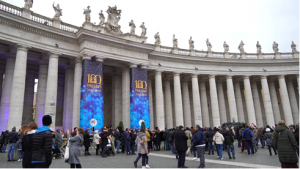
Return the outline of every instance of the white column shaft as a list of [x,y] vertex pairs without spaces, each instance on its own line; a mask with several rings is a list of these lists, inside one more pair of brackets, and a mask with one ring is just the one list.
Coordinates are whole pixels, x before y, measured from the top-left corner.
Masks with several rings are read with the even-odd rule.
[[297,103],[296,95],[293,84],[292,80],[288,80],[287,83],[288,94],[289,96],[291,107],[293,118],[294,124],[298,124],[299,122],[299,111]]
[[28,125],[31,121],[32,123],[33,115],[33,105],[34,93],[35,75],[30,73],[27,73],[26,77],[25,92],[24,101],[23,112],[22,125]]
[[114,116],[115,114],[114,120],[115,126],[119,126],[120,121],[122,121],[122,97],[120,97],[122,94],[122,76],[116,75],[114,77],[114,106],[113,104],[114,108]]
[[154,119],[155,121],[154,117],[154,113],[153,100],[152,81],[149,77],[148,79],[148,87],[149,101],[150,117],[150,129],[153,130],[154,128]]
[[280,75],[279,77],[279,81],[280,91],[282,103],[285,119],[286,124],[288,125],[293,124],[293,119],[292,112],[290,104],[290,102],[287,89],[286,83],[284,75]]
[[269,87],[271,100],[273,113],[274,115],[275,123],[277,123],[281,120],[280,111],[278,103],[278,99],[277,97],[276,90],[275,86],[274,81],[270,81],[269,83]]
[[174,73],[174,77],[173,75],[174,81],[174,92],[175,108],[175,112],[176,126],[183,125],[184,125],[183,113],[182,98],[181,92],[180,75],[178,73]]
[[183,97],[183,103],[184,125],[185,126],[189,127],[192,126],[191,114],[190,99],[189,95],[188,82],[184,81],[183,83],[182,81],[182,87],[183,93],[182,91]]
[[242,98],[244,95],[244,94],[242,95],[241,93],[240,84],[239,82],[235,82],[234,85],[235,101],[236,99],[237,108],[238,118],[238,122],[245,122],[244,108],[243,107]]
[[199,87],[198,83],[198,79],[197,75],[192,75],[192,90],[193,104],[194,120],[195,125],[199,125],[201,127],[205,127],[203,126],[202,117],[202,113],[200,101]]
[[275,124],[273,112],[271,101],[270,92],[269,93],[269,88],[266,76],[262,76],[261,79],[261,83],[263,94],[263,100],[265,111],[266,118],[267,124],[267,125],[274,126]]
[[254,104],[255,111],[255,115],[257,124],[255,122],[255,124],[259,126],[263,126],[263,121],[261,107],[259,96],[259,93],[257,93],[261,91],[258,91],[257,84],[256,82],[252,82],[251,85],[252,92]]
[[[68,67],[65,71],[65,78],[64,95],[64,99],[63,118],[63,131],[65,131],[68,129],[72,129],[73,117],[73,109],[74,83],[74,68],[70,67]],[[80,106],[80,102],[76,104],[79,104]]]
[[206,87],[204,82],[201,82],[200,85],[200,93],[201,101],[200,99],[201,103],[201,108],[203,116],[202,119],[204,128],[205,127],[211,127],[210,124],[209,115],[208,104],[206,92]]
[[227,76],[226,81],[227,85],[228,99],[230,115],[231,120],[230,118],[231,123],[233,121],[237,122],[238,121],[237,108],[235,96],[233,84],[232,78],[231,76]]
[[124,129],[126,128],[130,128],[130,73],[129,68],[124,68],[122,71],[122,116]]
[[165,127],[164,109],[163,100],[162,83],[161,72],[157,71],[156,73],[155,71],[155,94],[156,112],[156,123],[158,128],[160,129],[164,129]]
[[82,59],[81,57],[77,57],[75,61],[74,79],[74,85],[73,102],[73,113],[72,124],[72,128],[79,127],[80,121],[80,107],[81,93],[81,89],[82,71]]
[[214,75],[209,75],[210,94],[211,100],[212,114],[213,122],[213,126],[216,127],[220,126],[220,121],[219,106],[217,93],[215,77]]
[[257,124],[256,122],[256,118],[255,113],[253,100],[251,87],[250,83],[249,76],[244,76],[244,86],[246,98],[246,105],[248,117],[248,123],[252,123]]
[[24,99],[25,85],[26,73],[27,59],[27,55],[28,49],[24,47],[18,46],[17,49],[16,59],[15,64],[13,78],[12,88],[10,101],[9,114],[7,129],[10,130],[15,126],[21,126],[22,120],[23,109]]
[[56,112],[56,121],[55,119],[56,124],[54,125],[59,126],[63,126],[63,121],[64,105],[64,90],[65,82],[65,78],[64,76],[58,77],[57,90],[57,95]]
[[226,122],[227,122],[226,108],[225,103],[224,93],[223,86],[222,82],[217,82],[217,93],[219,106],[220,120],[221,124],[225,123]]
[[172,107],[171,92],[170,81],[168,80],[164,82],[164,95],[165,107],[166,119],[165,123],[166,121],[166,126],[169,130],[169,128],[173,128],[174,127],[173,124],[173,120]]

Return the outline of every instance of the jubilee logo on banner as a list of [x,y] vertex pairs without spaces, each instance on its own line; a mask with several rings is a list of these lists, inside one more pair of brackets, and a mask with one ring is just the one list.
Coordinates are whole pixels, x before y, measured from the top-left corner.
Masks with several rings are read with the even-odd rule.
[[130,128],[141,128],[141,124],[144,120],[146,128],[150,128],[150,120],[149,103],[148,90],[147,85],[148,87],[147,76],[147,71],[146,69],[136,68],[131,68],[130,72],[131,76],[130,87]]
[[103,63],[101,62],[90,60],[83,60],[82,71],[81,95],[80,110],[80,126],[81,128],[90,130],[93,126],[95,129],[99,129],[103,128],[103,122],[104,116],[103,111],[104,106],[103,87]]

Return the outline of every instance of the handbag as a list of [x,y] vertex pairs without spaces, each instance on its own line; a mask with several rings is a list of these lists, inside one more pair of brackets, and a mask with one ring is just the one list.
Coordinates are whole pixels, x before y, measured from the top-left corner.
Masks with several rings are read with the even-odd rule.
[[69,157],[69,139],[65,150],[64,159],[66,163],[68,163]]

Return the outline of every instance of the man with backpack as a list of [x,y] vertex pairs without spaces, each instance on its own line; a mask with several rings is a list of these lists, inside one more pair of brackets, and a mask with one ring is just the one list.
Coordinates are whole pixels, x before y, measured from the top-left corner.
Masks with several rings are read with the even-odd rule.
[[247,147],[247,151],[249,156],[250,154],[250,150],[251,148],[252,157],[254,154],[254,150],[252,142],[252,137],[254,136],[252,131],[250,129],[249,131],[249,126],[247,126],[247,127],[242,133],[242,135],[245,140]]
[[15,160],[14,159],[14,152],[16,147],[16,143],[19,139],[18,133],[16,131],[16,127],[13,127],[12,129],[12,133],[11,131],[7,136],[7,140],[8,140],[9,147],[7,155],[8,161],[17,161]]

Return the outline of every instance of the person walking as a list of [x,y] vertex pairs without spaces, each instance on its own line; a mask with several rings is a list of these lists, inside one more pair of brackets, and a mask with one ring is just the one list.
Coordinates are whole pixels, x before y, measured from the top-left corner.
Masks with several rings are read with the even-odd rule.
[[67,130],[67,137],[69,141],[71,144],[69,148],[69,155],[68,164],[70,164],[70,167],[73,168],[82,168],[80,161],[81,146],[83,144],[84,138],[83,139],[84,130],[81,128],[77,128],[76,130],[77,136],[76,134],[73,138],[70,134],[69,130]]
[[[228,127],[227,127],[225,131],[223,133],[224,138],[224,142],[227,147],[227,151],[229,158],[229,159],[233,159],[231,158],[235,159],[235,152],[233,142],[234,144],[234,137],[232,136],[232,132],[230,131]],[[230,152],[230,150],[232,153],[232,158]]]
[[200,129],[200,126],[198,125],[195,126],[195,131],[196,131],[192,138],[193,144],[194,147],[196,148],[198,156],[200,159],[200,164],[198,168],[204,168],[205,166],[205,157],[204,159],[205,145],[204,135],[203,133]]
[[249,127],[251,126],[247,126],[247,128],[242,132],[242,136],[245,140],[247,148],[248,155],[250,155],[250,149],[253,157],[254,154],[253,141],[252,142],[253,134],[251,130],[249,130]]
[[84,144],[83,144],[85,148],[85,155],[92,155],[89,153],[90,143],[90,138],[88,130],[85,130],[83,136],[84,140]]
[[29,129],[25,130],[22,143],[22,151],[24,152],[23,156],[22,165],[23,168],[33,168],[36,166],[31,162],[32,160],[32,155],[33,149],[32,151],[33,143],[32,145],[33,140],[33,136],[36,132],[38,128],[38,127],[37,123],[33,122],[31,122],[30,124],[29,122],[28,128]]
[[116,129],[116,132],[114,134],[116,145],[117,149],[117,153],[119,153],[120,143],[120,134],[118,129]]
[[222,134],[220,133],[218,128],[217,127],[215,135],[213,136],[213,140],[216,144],[218,153],[219,155],[219,159],[224,159],[222,158],[223,146],[224,138]]
[[265,144],[265,138],[263,134],[263,129],[262,131],[261,127],[258,127],[258,129],[257,136],[260,141],[261,145],[261,148],[264,148]]
[[208,147],[208,154],[209,156],[211,151],[212,151],[212,155],[214,155],[214,141],[213,140],[214,132],[211,127],[210,127],[206,133],[205,134],[206,139],[207,137]]
[[298,164],[298,159],[296,151],[299,151],[299,146],[296,141],[292,133],[288,128],[284,120],[280,120],[278,123],[277,128],[276,126],[275,131],[273,134],[273,143],[274,147],[278,152],[279,161],[281,162],[281,167],[284,168],[298,168],[297,162]]
[[44,117],[43,115],[42,122],[43,126],[39,127],[37,130],[35,134],[33,134],[32,143],[32,157],[31,162],[34,163],[36,169],[37,168],[49,168],[52,162],[52,143],[53,133],[50,129],[50,127],[52,123],[52,117],[49,115],[45,115]]
[[244,126],[240,126],[239,133],[240,139],[242,142],[242,147],[240,153],[243,153],[246,148],[247,150],[247,147],[245,139],[242,135],[245,129]]
[[149,153],[147,146],[147,134],[146,134],[144,129],[143,128],[139,130],[141,131],[137,133],[137,140],[136,138],[137,149],[138,155],[135,161],[134,160],[134,165],[136,169],[137,167],[137,163],[142,156],[142,168],[150,168],[148,164],[148,158],[149,158],[147,154]]
[[128,130],[128,128],[126,128],[124,134],[124,138],[126,149],[126,155],[129,155],[130,153],[130,143],[131,139],[130,134]]
[[160,134],[160,130],[161,129],[157,128],[155,134],[154,133],[155,143],[156,151],[160,151],[160,140],[161,142]]
[[277,154],[277,153],[273,145],[272,136],[272,134],[269,128],[267,128],[265,133],[264,136],[264,140],[266,140],[267,146],[271,157],[272,156],[272,152],[271,149],[272,147],[276,156]]
[[107,158],[107,153],[106,155],[107,150],[107,147],[109,134],[106,128],[102,128],[102,131],[100,135],[101,139],[102,149],[102,158]]
[[13,127],[12,130],[12,132],[8,133],[7,137],[8,143],[8,151],[7,155],[8,161],[17,161],[15,160],[14,159],[14,152],[16,147],[16,143],[19,139],[19,135],[16,132],[16,127]]
[[187,157],[190,152],[191,145],[192,133],[190,131],[188,127],[186,127],[185,133],[188,138],[187,143],[187,148],[188,148],[186,152],[186,155]]
[[98,151],[99,153],[100,143],[99,144],[100,137],[98,133],[98,130],[95,130],[94,138],[93,139],[94,144],[95,142],[96,148],[96,155],[100,155],[99,154]]
[[176,167],[181,168],[187,168],[189,167],[185,166],[185,157],[186,153],[185,155],[187,148],[187,142],[188,138],[183,130],[184,130],[183,126],[179,126],[179,130],[176,132],[174,138],[175,136],[175,143],[177,151],[178,157],[179,155],[178,162],[178,166]]

